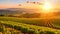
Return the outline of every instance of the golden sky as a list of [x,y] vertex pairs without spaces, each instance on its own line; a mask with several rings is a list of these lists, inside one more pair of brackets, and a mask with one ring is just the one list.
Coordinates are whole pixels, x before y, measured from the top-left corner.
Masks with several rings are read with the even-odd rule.
[[[38,9],[42,7],[42,5],[34,4],[29,3],[28,5],[26,2],[27,0],[0,0],[0,8],[27,8],[34,9]],[[53,7],[53,8],[57,8],[60,9],[60,0],[46,0],[47,1],[51,3]],[[30,2],[34,1],[37,2],[35,1],[39,2],[38,1],[43,3],[43,5],[45,0],[33,0],[29,0]],[[22,6],[17,6],[20,4],[22,4]]]

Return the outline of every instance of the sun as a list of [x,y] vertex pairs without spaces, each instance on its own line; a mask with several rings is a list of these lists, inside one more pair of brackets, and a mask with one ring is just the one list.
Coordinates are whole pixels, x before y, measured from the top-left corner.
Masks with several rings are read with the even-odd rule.
[[43,9],[48,10],[52,9],[51,8],[51,5],[49,3],[45,3],[43,6]]
[[50,3],[47,2],[46,1],[42,7],[43,12],[42,10],[43,13],[47,13],[51,12],[52,6]]

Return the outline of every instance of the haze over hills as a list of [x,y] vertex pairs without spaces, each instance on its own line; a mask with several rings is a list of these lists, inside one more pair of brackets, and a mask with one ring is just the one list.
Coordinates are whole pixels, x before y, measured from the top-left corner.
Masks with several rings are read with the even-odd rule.
[[[18,8],[10,8],[6,9],[0,9],[0,14],[9,15],[21,14],[32,13],[37,13],[41,14],[39,10],[40,9],[30,9]],[[56,11],[58,12],[54,12],[54,14],[60,16],[60,11]]]
[[37,10],[32,9],[28,9],[20,8],[10,8],[6,9],[0,9],[0,14],[16,14],[27,13],[37,13]]

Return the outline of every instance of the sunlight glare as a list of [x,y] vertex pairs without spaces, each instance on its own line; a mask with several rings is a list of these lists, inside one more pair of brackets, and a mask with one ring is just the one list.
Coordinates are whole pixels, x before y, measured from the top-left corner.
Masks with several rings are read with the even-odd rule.
[[42,12],[47,13],[51,12],[52,6],[50,3],[47,2],[46,1],[42,7],[43,12],[42,10]]
[[45,3],[43,7],[43,9],[47,10],[51,9],[51,5],[49,3]]

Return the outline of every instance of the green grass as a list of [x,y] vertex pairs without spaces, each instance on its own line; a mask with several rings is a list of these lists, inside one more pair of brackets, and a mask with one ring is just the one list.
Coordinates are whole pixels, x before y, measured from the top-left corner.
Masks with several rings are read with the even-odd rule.
[[0,21],[10,21],[23,23],[31,24],[40,25],[40,22],[42,22],[41,19],[37,18],[20,18],[8,17],[0,17]]
[[60,19],[58,18],[59,19],[53,19],[56,20],[52,23],[57,27],[60,28]]
[[[20,30],[24,33],[28,33],[27,32],[31,34],[39,34],[43,33],[44,34],[49,34],[47,33],[52,34],[60,34],[60,30],[58,29],[48,28],[51,27],[53,26],[43,27],[46,25],[47,25],[47,22],[49,26],[51,22],[54,27],[58,27],[59,29],[60,25],[60,19],[59,18],[49,19],[36,18],[22,18],[10,17],[0,17],[0,23],[5,24],[3,25],[7,26]],[[45,25],[42,26],[42,24],[46,24]],[[39,26],[38,27],[38,25],[39,25]]]
[[32,33],[30,34],[34,33],[32,34],[38,34],[42,32],[46,32],[47,34],[50,33],[55,33],[55,34],[60,32],[60,30],[56,29],[54,29],[46,27],[39,26],[26,24],[22,23],[15,22],[9,21],[1,21],[1,24],[4,24],[6,27],[6,25],[10,27],[14,28],[18,30],[20,30],[24,33]]
[[[36,18],[22,18],[10,17],[0,17],[0,21],[10,21],[22,23],[30,24],[37,25],[41,26],[43,23],[44,27],[46,24],[47,25],[48,22],[48,26],[50,22],[54,27],[60,27],[60,18],[49,19],[48,17],[48,19]],[[45,25],[44,25],[44,24],[45,24]]]

